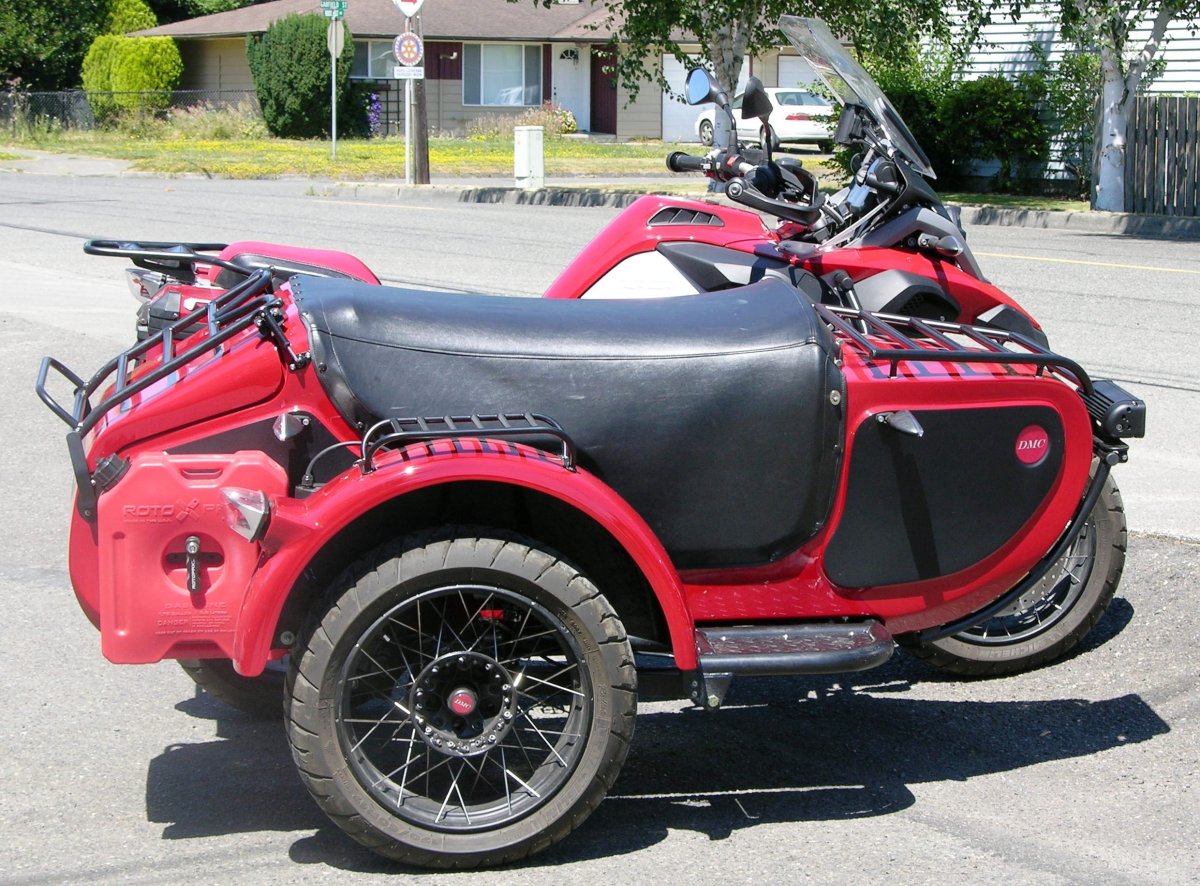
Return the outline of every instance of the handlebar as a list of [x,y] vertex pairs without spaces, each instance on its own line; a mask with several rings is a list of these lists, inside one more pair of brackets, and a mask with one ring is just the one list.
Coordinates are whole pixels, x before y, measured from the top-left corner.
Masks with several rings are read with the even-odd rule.
[[676,151],[669,154],[666,160],[666,164],[669,170],[673,172],[706,171],[706,158],[693,156],[683,152]]

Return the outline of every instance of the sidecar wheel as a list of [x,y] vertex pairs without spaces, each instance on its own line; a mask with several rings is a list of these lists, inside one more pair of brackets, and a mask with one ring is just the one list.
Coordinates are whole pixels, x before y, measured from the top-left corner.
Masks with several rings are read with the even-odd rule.
[[384,546],[356,563],[338,578],[304,633],[289,670],[286,702],[288,734],[302,779],[323,810],[348,835],[381,855],[411,864],[437,868],[468,868],[511,862],[543,849],[564,837],[591,813],[614,783],[627,753],[636,711],[636,676],[630,644],[613,609],[592,583],[569,564],[534,543],[483,529],[412,537]]
[[974,628],[931,643],[901,643],[910,653],[952,673],[974,676],[997,676],[1025,671],[1050,663],[1075,646],[1099,620],[1112,599],[1123,570],[1127,537],[1126,522],[1120,492],[1110,475],[1092,513],[1075,541],[1037,589],[1009,610]]
[[285,669],[276,663],[270,663],[260,676],[248,678],[238,673],[228,659],[182,660],[178,664],[205,693],[238,710],[258,718],[277,719],[282,715],[283,707]]

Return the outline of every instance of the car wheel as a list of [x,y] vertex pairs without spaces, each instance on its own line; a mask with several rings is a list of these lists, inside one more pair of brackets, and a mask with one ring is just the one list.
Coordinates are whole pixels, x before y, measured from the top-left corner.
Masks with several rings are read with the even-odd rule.
[[1127,534],[1122,500],[1115,482],[1109,476],[1100,497],[1075,540],[1042,582],[1012,607],[980,625],[943,639],[924,643],[901,643],[909,652],[945,670],[969,676],[995,676],[1026,671],[1057,660],[1080,641],[1100,619],[1112,599],[1124,568]]
[[239,674],[233,667],[232,662],[226,659],[205,659],[201,660],[179,660],[180,666],[206,694],[242,712],[261,718],[278,718],[282,715],[286,664],[271,662],[260,676],[248,677]]
[[563,838],[592,812],[615,781],[631,739],[636,708],[636,676],[630,644],[614,611],[594,585],[571,565],[531,541],[488,530],[462,530],[407,538],[380,548],[343,573],[304,632],[289,673],[287,700],[289,738],[303,781],[326,813],[351,837],[384,856],[429,868],[462,868],[505,863],[530,855]]
[[779,140],[774,133],[769,127],[765,126],[760,128],[758,138],[760,146],[766,149],[768,145],[768,137],[770,141],[770,150],[773,152],[779,149],[780,144]]
[[702,144],[706,146],[712,146],[714,138],[714,130],[712,122],[708,120],[702,120],[699,125],[699,137]]
[[835,145],[832,140],[823,140],[818,143],[818,150],[822,153],[831,153],[834,151]]

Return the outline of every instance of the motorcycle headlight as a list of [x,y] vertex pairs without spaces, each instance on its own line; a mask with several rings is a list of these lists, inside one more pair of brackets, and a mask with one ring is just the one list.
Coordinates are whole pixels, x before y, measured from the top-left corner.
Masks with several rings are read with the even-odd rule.
[[266,494],[261,491],[232,487],[220,489],[226,501],[225,516],[228,527],[252,543],[262,538],[270,519],[270,505]]

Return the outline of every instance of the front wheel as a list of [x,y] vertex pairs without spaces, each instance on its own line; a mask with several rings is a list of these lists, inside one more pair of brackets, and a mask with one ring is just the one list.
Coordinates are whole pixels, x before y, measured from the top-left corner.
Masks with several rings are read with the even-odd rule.
[[302,778],[324,811],[350,836],[384,856],[425,867],[458,868],[500,864],[522,858],[561,839],[588,816],[615,782],[631,740],[636,706],[636,677],[630,645],[612,608],[593,584],[569,564],[534,543],[483,530],[409,538],[380,548],[344,572],[305,632],[288,674],[288,733]]
[[909,652],[953,673],[974,676],[995,676],[1026,671],[1057,660],[1080,641],[1098,621],[1112,599],[1121,576],[1125,557],[1127,533],[1122,500],[1117,486],[1110,475],[1097,502],[1073,543],[1041,582],[1006,611],[977,626],[939,640],[923,643],[902,643]]
[[706,146],[712,146],[714,139],[714,128],[712,122],[704,120],[699,123],[699,137],[702,144]]
[[772,152],[777,151],[781,143],[772,129],[768,126],[760,127],[759,138],[759,144],[765,150],[769,147]]

